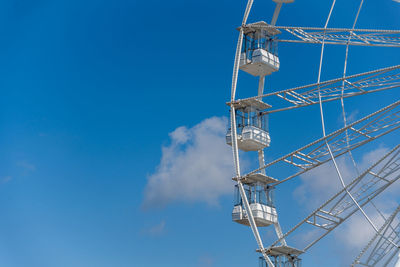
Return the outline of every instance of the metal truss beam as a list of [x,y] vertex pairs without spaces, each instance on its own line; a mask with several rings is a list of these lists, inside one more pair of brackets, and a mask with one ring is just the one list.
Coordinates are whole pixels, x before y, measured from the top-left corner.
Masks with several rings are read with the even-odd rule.
[[[275,101],[278,104],[276,108],[269,109],[264,113],[272,113],[318,104],[319,100],[318,92],[320,91],[322,102],[327,102],[351,97],[400,87],[400,65],[399,65],[389,67],[353,75],[330,80],[319,83],[312,84],[274,92],[266,94],[256,97],[252,97],[234,101],[237,102],[258,98],[266,98],[265,102]],[[232,103],[226,103],[229,105]]]
[[[400,225],[399,221],[395,221],[396,217],[400,211],[400,204],[392,214],[385,222],[379,230],[370,241],[365,248],[363,248],[359,255],[355,259],[351,266],[353,267],[358,265],[367,266],[371,267],[376,266],[384,259],[386,259],[385,263],[381,266],[386,266],[392,261],[394,257],[398,252],[398,250],[392,243],[388,242],[388,239],[393,241],[397,244],[400,240],[399,236],[400,230]],[[374,247],[371,246],[375,243]],[[367,254],[368,250],[370,252]]]
[[[364,206],[400,178],[400,145],[397,146],[372,165],[359,176],[346,186],[346,188],[341,190],[321,206],[314,211],[292,229],[281,237],[286,238],[297,230],[302,229],[306,226],[312,226],[312,232],[317,229],[318,233],[314,235],[307,245],[300,249],[305,252],[312,246],[333,230],[356,212],[358,208],[348,195],[346,189],[350,192],[353,196],[360,206]],[[281,239],[277,239],[267,250],[268,251],[278,245]]]
[[307,27],[291,27],[279,26],[275,28],[285,31],[290,34],[288,39],[278,39],[279,42],[306,43],[322,44],[323,38],[325,44],[344,45],[366,46],[395,47],[400,47],[400,30],[387,30],[365,29],[354,29],[330,28],[330,29]]
[[258,172],[264,169],[268,170],[274,166],[293,167],[287,169],[294,170],[294,173],[283,179],[273,184],[273,186],[280,184],[327,162],[331,160],[329,152],[326,145],[328,143],[334,156],[338,157],[369,142],[400,128],[400,100],[383,108],[355,122],[309,144],[284,156],[277,159],[243,176],[245,178],[250,175]]
[[[400,47],[400,30],[390,30],[368,29],[329,28],[309,27],[276,26],[268,25],[256,25],[252,24],[251,28],[264,28],[266,29],[271,28],[281,30],[283,31],[282,38],[276,40],[279,42],[298,43],[303,43],[322,44],[323,40],[325,44],[342,45],[367,46],[382,47]],[[241,27],[246,28],[246,25]]]

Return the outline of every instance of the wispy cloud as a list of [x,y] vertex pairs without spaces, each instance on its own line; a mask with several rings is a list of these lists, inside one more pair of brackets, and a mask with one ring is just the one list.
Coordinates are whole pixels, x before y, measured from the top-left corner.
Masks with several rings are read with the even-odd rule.
[[357,117],[359,113],[359,111],[357,110],[352,111],[350,114],[347,114],[347,119],[346,117],[347,123],[351,123],[355,121],[356,121]]
[[12,180],[12,176],[6,176],[1,179],[1,183],[4,184],[10,182]]
[[[354,110],[350,113],[346,112],[346,118],[347,124],[349,124],[357,120],[357,117],[359,113],[359,110]],[[343,124],[343,115],[342,112],[338,118],[338,120],[339,124]]]
[[198,266],[201,267],[210,267],[214,266],[214,258],[207,254],[200,256],[199,261],[199,262]]
[[145,189],[143,206],[146,208],[151,207],[163,207],[170,203],[175,201],[188,202],[204,202],[210,205],[214,205],[218,204],[218,198],[222,195],[231,193],[232,187],[233,168],[231,148],[225,144],[225,139],[227,119],[223,117],[212,117],[203,121],[191,128],[183,127],[179,127],[169,134],[170,140],[170,144],[162,147],[162,158],[154,173],[150,175]]
[[[339,182],[339,179],[333,164],[325,164],[301,176],[302,184],[294,191],[294,196],[305,204],[311,203],[318,206],[324,202],[331,196],[342,188]],[[343,264],[347,264],[354,258],[361,248],[365,246],[374,234],[374,230],[361,213],[357,212],[334,232],[334,237],[338,242],[332,245],[335,249],[339,250],[342,256]],[[396,199],[400,188],[398,182],[397,185],[393,185],[381,195],[373,201],[380,209],[387,218],[390,213],[397,205]],[[378,160],[390,150],[384,147],[379,148],[365,153],[357,163],[358,169],[362,172]],[[342,157],[337,159],[338,165],[346,183],[357,177],[357,173],[348,157]],[[378,229],[383,223],[383,219],[373,207],[368,205],[363,208]],[[308,235],[313,235],[311,231]]]
[[[334,165],[330,162],[322,165],[300,176],[303,184],[296,188],[294,192],[294,197],[302,202],[310,205],[321,205],[325,200],[326,202],[327,197],[332,195],[342,188],[341,187]],[[351,176],[352,177],[355,172],[345,159],[343,157],[336,160],[340,168],[341,174],[347,182]],[[310,198],[314,200],[312,202],[308,201]],[[315,206],[311,207],[315,209]]]
[[[340,251],[342,263],[348,266],[350,262],[354,261],[355,257],[360,253],[361,249],[365,247],[376,233],[372,226],[368,223],[363,215],[359,211],[349,219],[340,227],[334,232],[334,236],[337,242],[335,243],[336,249]],[[384,224],[384,220],[378,212],[370,206],[371,207],[364,207],[365,211],[378,229]],[[386,213],[381,210],[386,219],[390,216],[390,213]],[[366,255],[367,256],[372,251],[368,251]]]
[[[348,249],[359,248],[365,246],[369,241],[375,233],[375,232],[371,225],[368,223],[363,215],[358,213],[349,219],[343,226],[339,231],[335,232],[336,238],[342,241]],[[374,223],[374,225],[378,228],[385,222],[375,209],[375,211],[368,209],[368,214],[370,218]]]
[[[300,176],[302,183],[294,192],[294,196],[301,201],[305,203],[311,203],[306,200],[313,198],[312,204],[321,204],[326,201],[328,196],[331,196],[342,188],[337,172],[332,162],[329,162],[318,167]],[[361,173],[363,171],[386,154],[389,150],[384,147],[380,147],[364,154],[361,159],[357,164],[358,169]],[[358,176],[357,172],[350,160],[350,158],[346,156],[341,157],[336,159],[341,174],[346,184]]]
[[165,220],[162,220],[161,222],[155,225],[151,226],[148,228],[142,229],[142,234],[147,235],[154,237],[160,236],[165,233],[165,228],[166,224]]
[[32,163],[29,162],[25,160],[21,160],[23,161],[18,161],[16,164],[17,166],[22,168],[25,171],[32,172],[36,170],[36,166]]

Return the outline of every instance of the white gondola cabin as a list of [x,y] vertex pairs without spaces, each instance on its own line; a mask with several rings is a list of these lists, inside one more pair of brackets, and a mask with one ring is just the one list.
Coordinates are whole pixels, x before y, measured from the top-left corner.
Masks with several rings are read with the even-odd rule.
[[[245,151],[256,151],[261,150],[270,145],[270,137],[268,129],[268,115],[263,112],[264,109],[271,107],[271,106],[257,99],[251,99],[247,100],[240,101],[234,104],[235,110],[237,134],[238,149]],[[226,142],[228,145],[232,145],[232,134],[231,129],[229,129],[226,138]]]
[[[274,205],[274,188],[264,184],[256,183],[251,183],[249,184],[243,184],[245,191],[255,222],[258,227],[268,226],[277,222],[277,214],[276,209]],[[243,201],[240,194],[238,186],[236,184],[235,189],[235,200],[234,207],[232,213],[232,220],[238,223],[249,226],[249,223],[247,213],[245,209]]]
[[276,35],[281,33],[280,31],[265,22],[262,21],[246,25],[243,32],[244,34],[240,59],[240,69],[254,76],[263,76],[268,75],[279,70],[280,65],[277,48]]

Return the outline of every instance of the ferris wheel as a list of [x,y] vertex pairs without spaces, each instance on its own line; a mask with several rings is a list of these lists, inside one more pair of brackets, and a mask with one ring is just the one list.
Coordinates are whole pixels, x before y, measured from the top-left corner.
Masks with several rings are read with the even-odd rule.
[[[364,1],[361,0],[352,28],[327,28],[336,0],[332,4],[324,27],[275,26],[283,4],[290,3],[295,0],[274,0],[276,7],[270,23],[263,21],[247,23],[254,0],[248,0],[241,26],[238,28],[239,36],[236,49],[232,80],[230,107],[230,128],[226,136],[226,141],[232,148],[235,171],[235,200],[232,216],[233,221],[250,227],[258,245],[258,252],[262,253],[263,266],[274,267],[301,266],[301,255],[359,210],[379,237],[394,248],[399,248],[399,240],[384,234],[368,216],[363,207],[400,178],[400,143],[364,171],[358,169],[352,155],[353,150],[400,128],[400,99],[352,123],[347,122],[343,99],[400,87],[400,64],[353,75],[347,75],[348,46],[400,47],[400,30],[383,30],[357,29],[355,26]],[[277,209],[274,202],[275,188],[327,162],[333,164],[342,187],[339,191],[290,230],[284,234],[279,223]],[[269,134],[268,117],[278,112],[293,110],[312,105],[320,106],[322,137],[292,152],[266,163],[264,156],[264,149],[270,146],[271,139]],[[277,49],[280,42],[321,44],[321,52],[317,83],[266,93],[264,91],[266,77],[279,70],[280,64]],[[343,75],[335,79],[324,81],[320,80],[325,45],[340,45],[346,48]],[[326,133],[323,107],[325,102],[340,101],[344,127],[329,134]],[[256,96],[236,100],[238,76],[241,71],[258,78],[258,92]],[[306,226],[316,232],[311,241],[303,247],[297,248],[287,245],[287,237]],[[349,184],[345,183],[336,159],[345,154],[349,155],[358,174]],[[257,153],[259,168],[242,175],[239,154],[239,150],[249,153]],[[275,242],[265,245],[261,237],[259,227],[274,227],[277,237]],[[277,166],[286,169],[290,174],[284,177],[271,177],[269,170]],[[272,106],[270,100],[279,104]]]

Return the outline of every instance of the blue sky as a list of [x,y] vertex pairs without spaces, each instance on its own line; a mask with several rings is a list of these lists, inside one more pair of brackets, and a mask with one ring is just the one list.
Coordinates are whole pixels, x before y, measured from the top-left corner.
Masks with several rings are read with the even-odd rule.
[[[140,1],[85,1],[14,0],[0,2],[0,31],[2,38],[0,45],[1,90],[0,105],[0,215],[0,265],[9,267],[126,266],[257,266],[256,244],[249,229],[231,222],[232,196],[230,148],[222,143],[229,111],[225,103],[229,98],[232,68],[237,31],[244,11],[245,1]],[[286,112],[270,118],[272,144],[266,152],[268,161],[305,144],[321,135],[318,107],[310,107],[297,112]],[[315,82],[317,78],[319,45],[282,44],[280,48],[281,71],[267,79],[266,90],[276,90]],[[283,7],[278,25],[323,26],[330,6],[330,1],[299,1]],[[400,29],[400,4],[389,0],[366,0],[358,24],[359,28]],[[400,60],[398,48],[350,48],[348,73],[352,74],[397,64]],[[308,204],[297,200],[294,193],[306,180],[297,179],[277,192],[277,204],[284,232],[298,222],[310,209]],[[324,259],[329,259],[326,266],[342,266],[352,255],[338,254],[355,248],[343,246],[341,236],[333,235],[303,257],[305,266],[319,266]],[[398,99],[398,89],[347,101],[348,112],[359,118]],[[327,47],[322,80],[341,76],[345,48]],[[359,1],[339,0],[331,21],[330,27],[350,27]],[[248,22],[270,20],[274,6],[272,1],[256,1]],[[392,133],[356,153],[358,162],[363,162],[363,154],[378,148],[391,148],[398,140],[398,133]],[[253,96],[256,92],[257,81],[241,72],[238,90],[239,96]],[[331,103],[326,107],[329,132],[341,126],[339,103]],[[170,177],[177,177],[164,184],[151,183],[151,178],[162,174],[165,169]],[[243,167],[249,169],[255,166],[254,157],[248,156]],[[270,233],[264,233],[266,243],[275,239]]]

